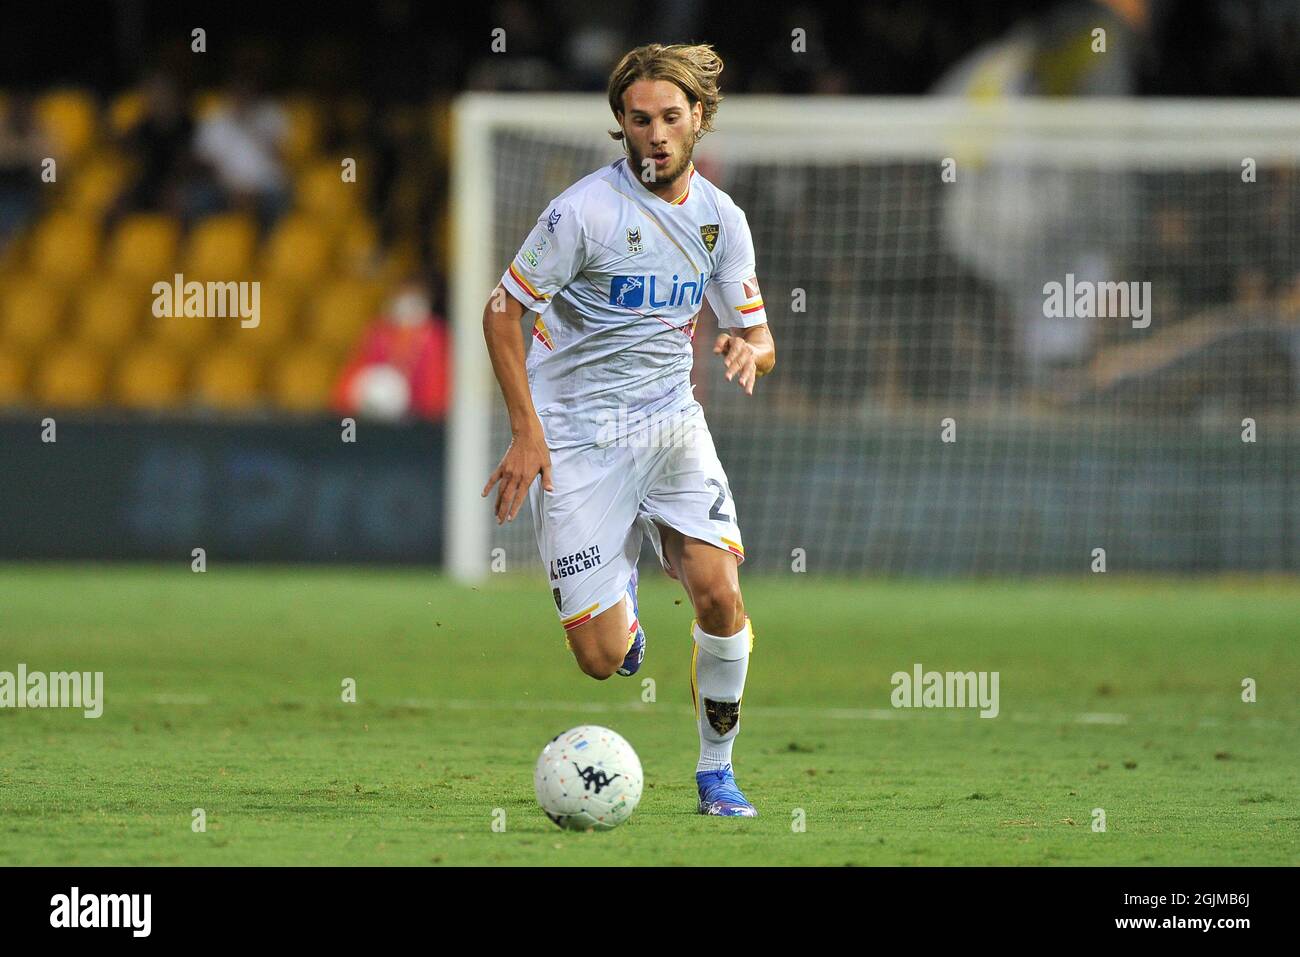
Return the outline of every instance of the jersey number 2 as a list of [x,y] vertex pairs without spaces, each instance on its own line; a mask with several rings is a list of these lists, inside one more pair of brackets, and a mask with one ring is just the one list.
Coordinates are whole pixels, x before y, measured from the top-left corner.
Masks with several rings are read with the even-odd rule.
[[725,503],[726,497],[726,492],[721,482],[716,479],[711,478],[706,480],[706,484],[716,488],[718,492],[718,497],[714,502],[710,510],[709,516],[712,520],[726,522],[730,523],[731,517],[721,511],[721,507]]

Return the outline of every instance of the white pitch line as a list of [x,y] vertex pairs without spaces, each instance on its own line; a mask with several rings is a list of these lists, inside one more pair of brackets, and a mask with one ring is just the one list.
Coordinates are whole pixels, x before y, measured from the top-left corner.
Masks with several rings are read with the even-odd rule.
[[[477,711],[570,712],[600,714],[625,713],[646,714],[665,711],[678,714],[693,714],[694,709],[678,704],[634,702],[590,702],[538,699],[500,700],[401,698],[362,702],[383,707],[402,707],[433,711]],[[767,718],[812,718],[842,721],[875,721],[916,720],[919,716],[914,712],[944,712],[949,719],[960,720],[978,708],[809,708],[793,706],[750,706],[744,713]],[[1065,723],[1094,726],[1121,726],[1133,723],[1150,723],[1185,726],[1193,721],[1197,730],[1223,728],[1218,717],[1136,716],[1114,712],[1047,713],[1028,711],[1002,712],[1012,723]],[[203,695],[157,694],[148,697],[152,703],[160,705],[210,705],[211,697]],[[1265,718],[1251,717],[1242,724],[1255,728],[1287,728],[1289,723]],[[325,703],[324,699],[276,698],[274,703],[289,703],[308,707]]]

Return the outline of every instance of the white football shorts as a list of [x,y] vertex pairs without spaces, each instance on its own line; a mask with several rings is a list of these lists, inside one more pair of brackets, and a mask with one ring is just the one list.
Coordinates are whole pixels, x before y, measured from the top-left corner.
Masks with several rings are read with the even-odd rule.
[[560,621],[567,632],[623,600],[632,572],[640,554],[644,535],[649,535],[662,565],[667,569],[656,521],[745,559],[734,499],[699,404],[685,412],[644,429],[615,443],[550,450],[553,492],[543,491],[540,474],[528,489],[540,557],[547,570]]

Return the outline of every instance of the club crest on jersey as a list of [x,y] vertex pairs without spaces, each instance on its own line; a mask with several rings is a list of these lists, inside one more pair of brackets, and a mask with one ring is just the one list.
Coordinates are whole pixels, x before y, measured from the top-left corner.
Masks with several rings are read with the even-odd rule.
[[709,252],[713,252],[719,232],[719,224],[709,224],[699,226],[701,236],[706,248]]
[[688,304],[694,306],[701,305],[705,278],[703,274],[699,274],[698,278],[691,281],[682,281],[678,275],[673,275],[666,299],[657,298],[662,286],[655,275],[615,276],[610,281],[609,305],[632,309],[647,305],[653,308],[674,307]]
[[628,228],[626,233],[628,253],[637,253],[642,251],[641,232],[639,228]]
[[563,215],[558,210],[552,210],[547,221],[547,231],[553,234],[556,226]]

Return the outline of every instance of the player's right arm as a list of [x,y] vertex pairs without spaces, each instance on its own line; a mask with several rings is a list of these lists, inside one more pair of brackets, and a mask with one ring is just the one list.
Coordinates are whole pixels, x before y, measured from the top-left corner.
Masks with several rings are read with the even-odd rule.
[[484,312],[483,330],[494,372],[502,390],[511,423],[512,443],[482,492],[482,497],[486,497],[494,484],[500,481],[495,511],[499,525],[514,518],[528,489],[540,471],[544,489],[553,491],[549,453],[542,426],[531,399],[527,378],[521,323],[525,310],[524,305],[499,285],[490,298]]
[[542,214],[490,298],[484,314],[484,332],[495,373],[507,404],[513,436],[512,444],[482,493],[485,497],[494,483],[500,481],[496,510],[498,523],[513,519],[528,489],[540,471],[544,490],[553,491],[550,459],[541,422],[533,405],[527,377],[521,322],[526,310],[545,315],[554,296],[580,273],[586,261],[586,246],[578,211],[572,204],[557,198]]

